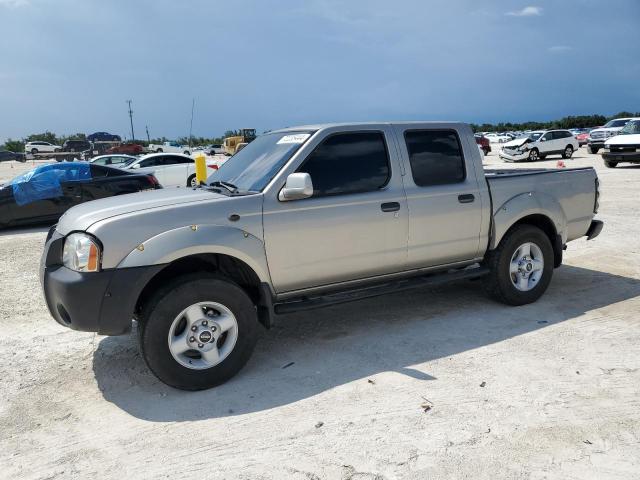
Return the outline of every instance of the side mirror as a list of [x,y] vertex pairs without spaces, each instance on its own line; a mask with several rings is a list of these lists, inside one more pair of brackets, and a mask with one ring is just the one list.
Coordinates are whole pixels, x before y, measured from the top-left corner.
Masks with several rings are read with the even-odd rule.
[[303,199],[311,197],[313,194],[313,186],[311,176],[307,173],[292,173],[287,178],[286,183],[280,192],[278,197],[280,201],[286,201]]
[[542,138],[541,137],[540,142],[545,142],[546,140],[546,138]]
[[130,168],[134,169],[138,169],[141,168],[140,165],[141,164],[135,164]]

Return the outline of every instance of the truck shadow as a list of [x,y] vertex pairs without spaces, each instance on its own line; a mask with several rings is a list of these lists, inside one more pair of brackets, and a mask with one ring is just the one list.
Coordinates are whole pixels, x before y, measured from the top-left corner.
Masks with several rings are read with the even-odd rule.
[[556,271],[550,288],[540,301],[534,304],[515,308],[495,303],[485,296],[480,281],[459,283],[433,289],[416,290],[283,317],[279,324],[263,334],[250,361],[238,375],[222,386],[202,392],[183,392],[163,385],[149,371],[140,356],[134,335],[104,338],[94,353],[93,366],[98,385],[105,399],[135,417],[151,421],[188,421],[237,415],[265,410],[299,401],[353,381],[364,381],[381,372],[396,372],[424,382],[444,380],[433,377],[420,364],[522,335],[640,295],[640,280],[583,268],[564,266]]

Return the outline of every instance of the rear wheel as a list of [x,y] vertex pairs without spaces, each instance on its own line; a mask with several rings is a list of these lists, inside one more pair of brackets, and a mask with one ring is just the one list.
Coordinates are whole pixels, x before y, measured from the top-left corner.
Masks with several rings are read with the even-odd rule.
[[612,161],[605,161],[605,166],[609,168],[615,168],[617,166],[618,162]]
[[193,174],[187,179],[187,187],[197,187],[198,185],[197,181],[196,176],[197,175]]
[[229,280],[208,274],[199,274],[179,278],[157,292],[143,309],[139,331],[139,340],[142,354],[151,371],[163,382],[173,387],[186,390],[200,390],[217,386],[234,376],[248,361],[257,340],[257,316],[255,307],[246,292]]
[[598,147],[594,147],[590,146],[589,148],[589,152],[593,154],[597,154],[599,150],[599,148]]
[[485,284],[488,291],[497,301],[516,306],[534,302],[545,292],[551,280],[553,272],[554,257],[551,242],[545,233],[538,228],[530,225],[520,225],[510,230],[503,238],[497,248],[489,253],[485,262],[490,269],[489,281]]
[[570,159],[573,154],[573,148],[571,145],[567,145],[562,155],[563,158],[566,159]]
[[532,162],[535,161],[539,160],[539,152],[537,148],[532,148],[529,153],[528,160]]

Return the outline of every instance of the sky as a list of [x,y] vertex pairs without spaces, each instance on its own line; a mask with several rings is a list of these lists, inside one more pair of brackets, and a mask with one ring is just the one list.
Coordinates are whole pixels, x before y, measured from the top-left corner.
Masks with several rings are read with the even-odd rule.
[[294,125],[336,121],[457,120],[476,123],[506,121],[549,120],[568,115],[599,113],[607,115],[623,110],[640,111],[640,0],[528,0],[524,1],[417,0],[0,0],[0,140],[49,130],[59,134],[105,131],[131,137],[126,100],[132,99],[135,135],[144,138],[147,125],[152,138],[188,136],[192,102],[195,98],[193,135],[211,137],[230,129],[256,128],[260,131]]

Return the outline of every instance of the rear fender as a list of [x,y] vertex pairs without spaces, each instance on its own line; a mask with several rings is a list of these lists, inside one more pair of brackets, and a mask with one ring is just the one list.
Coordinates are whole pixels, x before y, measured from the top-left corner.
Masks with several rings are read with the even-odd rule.
[[271,284],[265,253],[264,243],[258,238],[243,230],[226,226],[212,225],[194,225],[181,227],[164,232],[148,239],[136,247],[118,264],[117,268],[126,268],[162,264],[167,264],[184,257],[200,254],[222,254],[237,258],[247,264],[256,274],[260,281]]
[[566,243],[567,233],[567,217],[561,205],[555,198],[548,194],[532,191],[515,196],[496,209],[493,218],[493,224],[492,233],[489,246],[490,250],[495,249],[507,231],[520,220],[531,215],[541,215],[550,219],[554,226],[557,234],[562,240],[562,244]]

